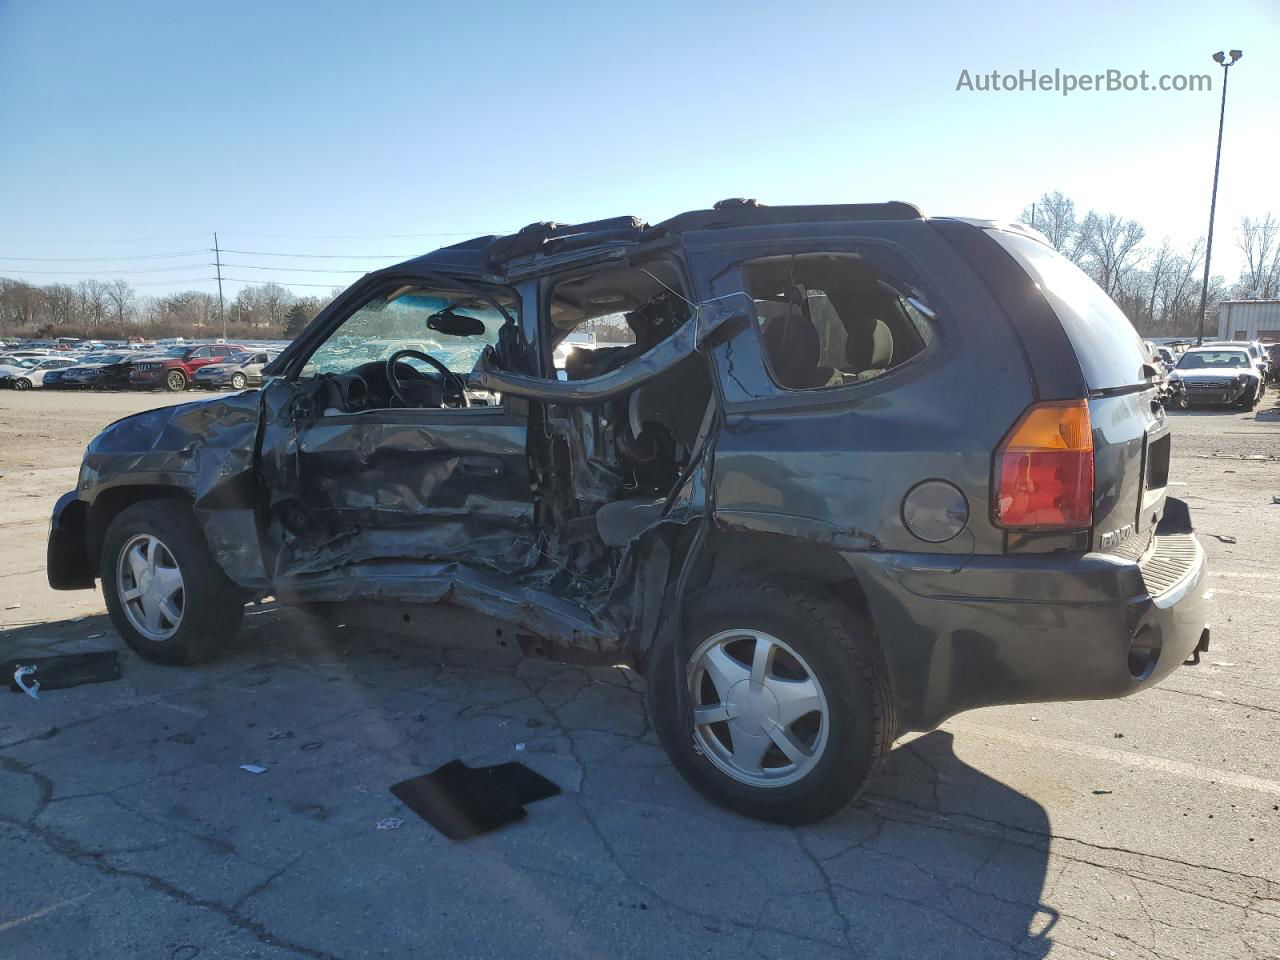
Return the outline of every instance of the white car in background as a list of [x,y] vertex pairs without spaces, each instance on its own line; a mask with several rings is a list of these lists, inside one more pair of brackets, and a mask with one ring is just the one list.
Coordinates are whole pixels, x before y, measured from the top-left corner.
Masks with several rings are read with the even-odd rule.
[[74,365],[77,361],[71,358],[55,358],[46,359],[36,358],[21,358],[33,361],[30,365],[20,365],[0,367],[0,386],[20,390],[24,390],[42,386],[44,375],[51,370],[64,369]]

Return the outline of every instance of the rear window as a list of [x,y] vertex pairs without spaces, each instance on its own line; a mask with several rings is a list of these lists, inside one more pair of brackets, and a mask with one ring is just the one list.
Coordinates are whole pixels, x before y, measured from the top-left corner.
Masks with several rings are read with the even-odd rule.
[[1037,284],[1056,314],[1073,346],[1087,385],[1092,390],[1104,390],[1145,382],[1143,367],[1147,362],[1141,339],[1128,319],[1105,292],[1079,268],[1045,244],[1032,238],[1000,230],[992,230],[988,233],[1015,259]]

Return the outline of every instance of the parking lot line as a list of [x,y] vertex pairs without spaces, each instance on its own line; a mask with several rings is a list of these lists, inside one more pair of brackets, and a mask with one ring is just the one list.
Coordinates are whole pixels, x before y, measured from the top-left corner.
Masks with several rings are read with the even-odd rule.
[[959,719],[950,721],[958,727],[999,740],[1030,748],[1045,748],[1090,759],[1099,760],[1128,767],[1139,767],[1179,777],[1217,785],[1225,784],[1243,789],[1280,796],[1280,782],[1206,766],[1050,737],[1016,732],[1008,729]]

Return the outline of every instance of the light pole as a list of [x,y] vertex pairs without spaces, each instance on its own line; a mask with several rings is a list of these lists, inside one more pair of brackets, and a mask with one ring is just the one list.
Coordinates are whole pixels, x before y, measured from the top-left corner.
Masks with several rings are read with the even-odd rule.
[[1228,71],[1243,55],[1241,50],[1230,50],[1229,55],[1230,59],[1220,51],[1214,54],[1213,58],[1223,69],[1222,93],[1220,111],[1220,116],[1208,231],[1206,241],[1205,262],[1199,313],[1199,320],[1197,346],[1203,344],[1205,318],[1210,270],[1210,264],[1216,203],[1222,143],[1228,75]]

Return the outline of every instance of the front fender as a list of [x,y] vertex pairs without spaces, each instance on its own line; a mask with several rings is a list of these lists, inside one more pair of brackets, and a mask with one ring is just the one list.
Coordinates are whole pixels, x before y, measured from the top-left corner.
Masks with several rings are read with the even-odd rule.
[[243,587],[258,588],[268,586],[258,531],[256,508],[255,454],[260,418],[259,392],[249,392],[160,408],[122,419],[107,427],[90,443],[81,470],[78,495],[89,504],[130,501],[128,488],[143,486],[176,489],[189,496],[213,556],[229,577]]

